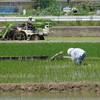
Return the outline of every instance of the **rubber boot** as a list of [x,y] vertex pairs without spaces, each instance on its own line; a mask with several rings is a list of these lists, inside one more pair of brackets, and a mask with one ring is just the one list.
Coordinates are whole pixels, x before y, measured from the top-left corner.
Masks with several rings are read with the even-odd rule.
[[77,65],[82,65],[82,62],[77,62]]

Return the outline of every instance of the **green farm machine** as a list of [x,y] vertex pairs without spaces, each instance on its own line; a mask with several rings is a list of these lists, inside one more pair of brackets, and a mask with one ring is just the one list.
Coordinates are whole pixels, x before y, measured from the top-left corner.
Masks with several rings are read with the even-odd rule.
[[1,34],[1,38],[5,40],[44,40],[44,36],[45,36],[49,35],[50,31],[50,28],[52,28],[52,21],[49,19],[36,19],[34,23],[35,29],[28,29],[26,23],[19,22],[15,22],[7,25],[3,30]]

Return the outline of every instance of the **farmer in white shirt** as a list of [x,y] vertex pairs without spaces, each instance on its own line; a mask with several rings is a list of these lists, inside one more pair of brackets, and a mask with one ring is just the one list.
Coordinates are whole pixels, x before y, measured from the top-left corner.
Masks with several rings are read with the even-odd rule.
[[83,49],[79,48],[69,48],[67,51],[68,56],[72,56],[71,57],[72,62],[76,62],[79,66],[82,62],[82,61],[86,55],[86,53]]

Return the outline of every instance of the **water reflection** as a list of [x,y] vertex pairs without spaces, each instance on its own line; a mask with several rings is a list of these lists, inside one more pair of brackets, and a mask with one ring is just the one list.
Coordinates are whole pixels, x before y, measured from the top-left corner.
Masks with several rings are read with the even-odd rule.
[[81,93],[73,93],[69,92],[71,93],[68,92],[64,93],[66,92],[62,93],[54,93],[56,92],[48,93],[42,93],[44,92],[40,93],[39,92],[35,93],[31,92],[32,93],[27,92],[29,93],[23,92],[25,93],[17,92],[2,92],[4,93],[0,93],[0,100],[100,100],[100,93],[85,93],[87,92]]

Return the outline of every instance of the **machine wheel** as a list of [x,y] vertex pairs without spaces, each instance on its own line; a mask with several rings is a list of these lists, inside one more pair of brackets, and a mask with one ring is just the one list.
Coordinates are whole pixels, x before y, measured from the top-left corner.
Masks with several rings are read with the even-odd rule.
[[44,40],[44,36],[42,35],[40,35],[40,40]]
[[13,40],[13,33],[15,33],[15,31],[8,31],[6,35],[7,40]]
[[25,33],[17,31],[16,31],[13,36],[13,40],[26,40],[26,36]]
[[30,40],[40,40],[40,36],[38,35],[32,35],[30,38]]

